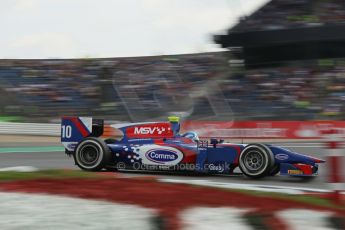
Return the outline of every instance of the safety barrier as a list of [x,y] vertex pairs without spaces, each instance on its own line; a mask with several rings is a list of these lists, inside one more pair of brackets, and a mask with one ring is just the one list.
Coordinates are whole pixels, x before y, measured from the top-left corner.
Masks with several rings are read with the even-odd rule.
[[[252,139],[250,138],[259,139],[322,139],[322,132],[336,126],[341,134],[345,136],[345,121],[238,121],[230,122],[208,121],[183,121],[181,127],[181,132],[185,132],[191,130],[198,132],[199,136],[203,138],[214,137],[225,139],[241,138]],[[0,122],[0,134],[40,135],[56,136],[60,136],[60,124],[19,123]],[[104,136],[118,136],[122,134],[108,125],[105,125],[104,132]]]
[[60,134],[60,124],[52,124],[42,123],[44,124],[38,123],[20,123],[4,122],[0,122],[0,134],[5,134],[26,135],[33,135],[54,136],[59,136]]
[[185,130],[192,130],[198,132],[200,137],[217,137],[225,139],[238,138],[244,138],[248,139],[252,138],[259,139],[322,139],[322,131],[336,126],[340,133],[345,134],[345,121],[226,121],[228,122],[220,121],[184,121],[181,127]]

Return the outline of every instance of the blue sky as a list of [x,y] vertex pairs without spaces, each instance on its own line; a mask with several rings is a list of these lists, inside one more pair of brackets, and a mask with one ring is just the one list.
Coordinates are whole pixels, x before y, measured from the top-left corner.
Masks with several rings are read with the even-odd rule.
[[1,30],[0,43],[0,58],[67,58],[140,56],[215,51],[221,49],[212,42],[212,34],[224,33],[225,29],[237,22],[239,16],[249,14],[268,0],[0,0],[0,26]]

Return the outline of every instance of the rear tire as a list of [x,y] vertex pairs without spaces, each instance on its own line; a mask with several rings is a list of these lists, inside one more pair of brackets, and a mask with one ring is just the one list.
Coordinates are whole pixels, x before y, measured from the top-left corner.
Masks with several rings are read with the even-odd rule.
[[244,150],[241,152],[239,159],[239,166],[243,174],[247,176],[248,177],[256,179],[261,178],[268,175],[273,169],[274,163],[274,159],[273,154],[270,149],[266,146],[261,144],[251,144],[247,146],[246,146]]
[[111,158],[111,152],[103,140],[94,137],[90,137],[83,140],[83,141],[79,143],[74,154],[73,154],[76,165],[83,170],[90,171],[99,171],[103,169],[109,162]]

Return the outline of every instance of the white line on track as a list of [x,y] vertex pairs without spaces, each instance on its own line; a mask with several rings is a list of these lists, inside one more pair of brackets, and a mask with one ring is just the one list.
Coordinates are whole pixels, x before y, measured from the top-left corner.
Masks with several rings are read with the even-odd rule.
[[325,146],[318,146],[314,145],[316,146],[308,145],[295,145],[291,146],[285,145],[278,145],[278,147],[289,148],[322,148]]
[[206,186],[219,188],[232,189],[240,189],[258,191],[269,192],[273,192],[289,194],[302,194],[310,192],[327,193],[331,192],[331,190],[323,189],[312,188],[294,187],[281,186],[271,185],[249,184],[230,183],[210,181],[211,180],[191,180],[175,179],[164,178],[160,179],[157,179],[162,182],[173,183],[180,183],[196,185],[201,186]]
[[5,172],[9,171],[14,172],[31,172],[38,171],[38,168],[31,166],[13,166],[15,167],[10,167],[0,168],[0,172]]

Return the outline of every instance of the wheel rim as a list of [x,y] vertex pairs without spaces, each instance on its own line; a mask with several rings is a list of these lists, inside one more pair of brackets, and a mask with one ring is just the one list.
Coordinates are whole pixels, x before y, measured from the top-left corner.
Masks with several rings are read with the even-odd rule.
[[250,151],[245,155],[244,160],[244,164],[247,169],[252,172],[256,172],[262,169],[265,165],[264,160],[264,156],[261,152],[252,150],[254,151]]
[[100,155],[100,151],[99,150],[96,146],[89,144],[82,146],[82,148],[80,150],[80,161],[83,165],[87,166],[91,166],[95,164],[98,160]]

